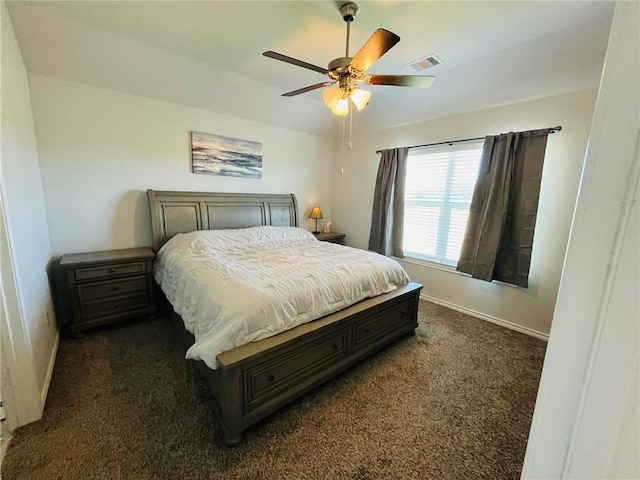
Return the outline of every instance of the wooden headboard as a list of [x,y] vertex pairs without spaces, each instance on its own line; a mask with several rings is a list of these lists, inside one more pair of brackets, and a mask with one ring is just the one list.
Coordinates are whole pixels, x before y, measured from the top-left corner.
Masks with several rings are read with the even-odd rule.
[[257,194],[157,191],[149,189],[147,193],[150,207],[154,250],[158,251],[170,238],[179,233],[185,233],[198,230],[230,229],[264,225],[283,226],[298,226],[297,202],[294,194]]

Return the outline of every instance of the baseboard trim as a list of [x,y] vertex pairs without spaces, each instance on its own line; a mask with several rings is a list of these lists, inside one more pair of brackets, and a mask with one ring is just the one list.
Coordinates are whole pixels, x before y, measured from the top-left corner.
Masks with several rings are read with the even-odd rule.
[[56,335],[51,353],[46,376],[42,388],[40,399],[41,409],[43,412],[52,376],[58,349],[60,337],[59,331]]
[[426,301],[437,304],[482,320],[502,326],[509,329],[535,337],[548,342],[549,335],[502,319],[488,315],[463,307],[420,293],[420,298]]

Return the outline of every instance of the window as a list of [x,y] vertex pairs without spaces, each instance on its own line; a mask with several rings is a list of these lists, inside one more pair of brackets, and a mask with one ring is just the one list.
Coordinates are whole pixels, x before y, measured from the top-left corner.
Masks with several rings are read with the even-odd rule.
[[404,255],[448,265],[456,265],[459,257],[466,226],[471,201],[477,178],[482,151],[483,140],[449,145],[410,149],[407,162],[403,242]]

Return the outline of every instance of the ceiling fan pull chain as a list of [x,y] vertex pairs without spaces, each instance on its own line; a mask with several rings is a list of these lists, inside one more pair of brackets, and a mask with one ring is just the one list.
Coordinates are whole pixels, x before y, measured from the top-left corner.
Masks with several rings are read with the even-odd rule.
[[352,148],[352,128],[353,112],[353,108],[350,108],[349,115],[350,122],[349,129],[349,140],[348,147],[350,151]]
[[345,131],[346,119],[344,115],[342,118],[342,136],[341,155],[341,163],[340,174],[344,174],[344,153],[345,147],[344,149],[345,143]]

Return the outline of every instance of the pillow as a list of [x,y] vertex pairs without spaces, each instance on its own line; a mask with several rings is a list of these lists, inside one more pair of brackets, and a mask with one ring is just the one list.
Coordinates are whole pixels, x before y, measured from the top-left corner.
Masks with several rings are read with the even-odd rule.
[[246,228],[195,231],[183,234],[178,234],[169,240],[162,248],[162,250],[186,247],[196,248],[200,247],[221,249],[246,244],[266,243],[270,242],[293,241],[317,241],[316,237],[310,232],[299,227],[279,226],[258,226]]

